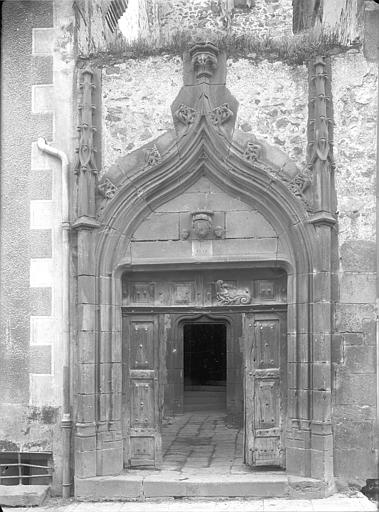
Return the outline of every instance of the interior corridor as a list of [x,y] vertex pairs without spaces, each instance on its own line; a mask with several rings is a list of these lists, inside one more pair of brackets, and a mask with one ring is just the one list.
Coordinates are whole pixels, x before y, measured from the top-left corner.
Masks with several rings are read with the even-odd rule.
[[241,427],[237,427],[227,424],[226,412],[189,412],[177,416],[161,427],[163,461],[162,470],[180,471],[184,474],[192,475],[204,472],[231,474],[247,473],[251,471],[248,467],[243,464],[243,431]]

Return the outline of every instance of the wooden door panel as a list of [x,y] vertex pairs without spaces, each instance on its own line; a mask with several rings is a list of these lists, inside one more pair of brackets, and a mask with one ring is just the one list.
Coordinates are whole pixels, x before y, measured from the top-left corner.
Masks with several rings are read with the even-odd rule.
[[253,466],[274,465],[282,466],[284,462],[283,433],[283,409],[281,367],[284,363],[281,359],[285,356],[285,325],[284,318],[279,314],[274,313],[260,314],[249,313],[244,316],[244,330],[246,365],[245,380],[245,419],[246,423],[245,446],[245,461]]
[[130,321],[130,369],[154,369],[154,321],[133,320]]
[[154,429],[156,424],[155,413],[155,405],[154,380],[144,380],[132,380],[130,384],[131,388],[131,428],[145,428]]
[[158,363],[159,344],[158,323],[158,315],[130,314],[125,318],[124,327],[124,345],[126,380],[125,378],[126,422],[125,456],[124,462],[127,467],[158,466],[161,459],[161,444],[159,428],[158,391],[159,380]]

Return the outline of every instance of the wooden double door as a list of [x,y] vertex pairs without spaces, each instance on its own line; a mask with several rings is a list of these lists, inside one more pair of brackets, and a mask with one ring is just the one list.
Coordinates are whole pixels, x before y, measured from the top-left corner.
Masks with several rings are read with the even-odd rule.
[[151,310],[123,309],[123,414],[124,460],[125,467],[159,467],[162,457],[160,426],[165,417],[183,413],[184,381],[183,377],[184,359],[184,327],[191,323],[223,323],[226,327],[227,346],[226,365],[226,412],[243,422],[245,437],[243,456],[246,464],[253,466],[285,466],[285,457],[286,379],[286,313],[283,307],[260,310],[251,306],[230,310],[215,309],[204,311]]

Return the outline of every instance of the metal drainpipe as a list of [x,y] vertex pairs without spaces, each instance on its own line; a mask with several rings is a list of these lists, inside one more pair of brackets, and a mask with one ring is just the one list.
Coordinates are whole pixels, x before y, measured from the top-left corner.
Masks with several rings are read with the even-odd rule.
[[37,145],[40,150],[50,155],[60,159],[61,163],[62,179],[62,206],[61,210],[62,214],[62,312],[63,334],[63,409],[61,423],[63,440],[62,441],[63,462],[62,475],[62,496],[69,499],[71,488],[70,456],[71,448],[71,429],[72,425],[70,403],[70,325],[69,292],[69,271],[70,267],[69,252],[69,230],[70,226],[69,219],[69,161],[65,153],[47,144],[45,138],[38,138]]
[[[377,368],[376,405],[377,428],[378,428],[379,416],[379,39],[378,37],[377,42],[378,77],[378,102],[377,125],[377,145],[376,178],[376,260],[377,258],[376,265],[376,346]],[[379,452],[376,448],[376,464],[379,464]]]

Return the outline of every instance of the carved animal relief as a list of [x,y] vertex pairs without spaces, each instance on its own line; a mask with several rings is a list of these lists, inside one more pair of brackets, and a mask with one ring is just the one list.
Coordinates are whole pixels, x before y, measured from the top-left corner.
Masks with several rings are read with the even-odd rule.
[[216,294],[217,302],[221,305],[238,305],[249,304],[251,301],[251,294],[249,289],[247,288],[242,289],[238,288],[232,283],[228,283],[222,280],[216,280]]

